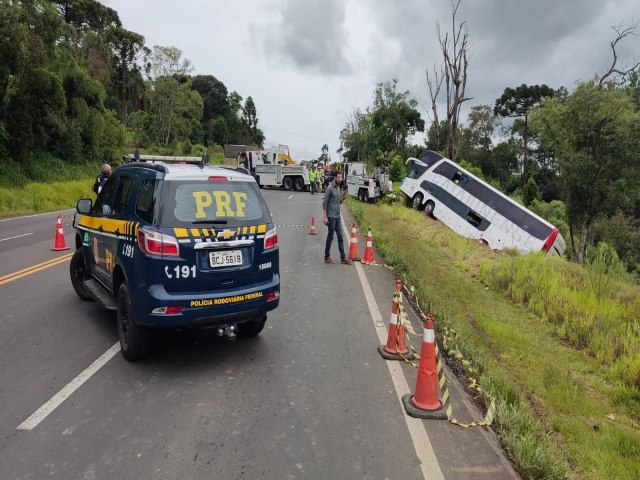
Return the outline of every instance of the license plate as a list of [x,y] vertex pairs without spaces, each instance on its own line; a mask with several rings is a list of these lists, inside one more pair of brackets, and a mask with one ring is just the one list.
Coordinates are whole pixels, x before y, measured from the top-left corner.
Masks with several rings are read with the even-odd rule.
[[212,268],[242,265],[243,262],[242,257],[242,250],[229,250],[231,251],[211,252],[209,253],[210,265]]

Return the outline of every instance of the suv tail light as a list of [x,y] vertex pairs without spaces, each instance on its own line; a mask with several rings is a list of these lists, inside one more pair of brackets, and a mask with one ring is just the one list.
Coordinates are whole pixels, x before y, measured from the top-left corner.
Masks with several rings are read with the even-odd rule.
[[139,247],[143,253],[150,256],[171,257],[175,257],[179,256],[179,245],[176,238],[162,233],[153,231],[139,227],[137,237]]
[[274,226],[273,228],[266,232],[264,239],[264,250],[270,250],[276,248],[278,245],[278,241],[277,228]]

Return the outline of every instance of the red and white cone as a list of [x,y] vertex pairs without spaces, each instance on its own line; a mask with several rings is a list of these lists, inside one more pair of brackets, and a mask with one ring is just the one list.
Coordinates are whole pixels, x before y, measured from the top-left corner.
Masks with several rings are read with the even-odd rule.
[[402,397],[402,401],[406,411],[409,415],[416,418],[433,419],[448,419],[439,398],[439,392],[437,372],[437,366],[435,346],[435,335],[433,322],[431,313],[428,313],[424,326],[423,340],[421,350],[416,386],[415,395],[407,394]]
[[370,227],[367,236],[364,257],[361,261],[362,264],[376,265],[375,259],[373,255],[372,240],[372,235]]
[[396,279],[396,289],[394,293],[387,343],[378,347],[378,350],[382,357],[388,360],[402,360],[404,359],[411,360],[415,357],[406,346],[406,332],[404,323],[405,317],[401,307],[402,299],[402,280]]
[[352,222],[352,228],[349,253],[349,258],[354,261],[359,261],[360,259],[358,250],[359,248],[358,244],[358,240],[356,224]]
[[59,251],[71,249],[65,245],[65,241],[64,237],[63,228],[61,220],[61,215],[60,212],[57,216],[57,220],[56,229],[54,240],[54,246],[49,249],[55,251]]
[[316,227],[315,222],[314,216],[312,216],[311,224],[309,232],[309,235],[317,235]]

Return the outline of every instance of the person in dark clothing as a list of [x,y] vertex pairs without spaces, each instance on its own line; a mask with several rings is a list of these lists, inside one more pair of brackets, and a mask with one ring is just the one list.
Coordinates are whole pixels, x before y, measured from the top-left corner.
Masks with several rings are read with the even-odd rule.
[[93,186],[93,191],[97,194],[99,194],[103,187],[106,182],[110,176],[111,172],[111,166],[105,163],[102,167],[100,175],[97,176]]
[[139,162],[140,160],[140,154],[138,146],[136,145],[134,149],[134,160],[135,162]]
[[324,262],[330,264],[334,263],[330,256],[331,245],[334,233],[335,231],[338,241],[338,246],[342,264],[352,265],[352,260],[345,255],[343,231],[341,223],[340,209],[340,205],[344,200],[344,194],[340,187],[341,179],[342,181],[341,173],[336,172],[333,181],[329,185],[326,190],[323,203],[324,215],[324,224],[329,226],[325,249],[325,255]]

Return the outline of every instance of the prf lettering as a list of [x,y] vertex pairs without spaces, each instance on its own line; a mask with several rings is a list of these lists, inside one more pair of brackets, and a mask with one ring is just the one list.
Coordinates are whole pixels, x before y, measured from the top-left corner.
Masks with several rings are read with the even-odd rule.
[[196,218],[201,219],[207,217],[205,210],[213,205],[214,201],[216,210],[215,217],[244,217],[247,194],[242,192],[232,192],[232,197],[228,192],[220,191],[198,191],[193,193],[196,207]]

